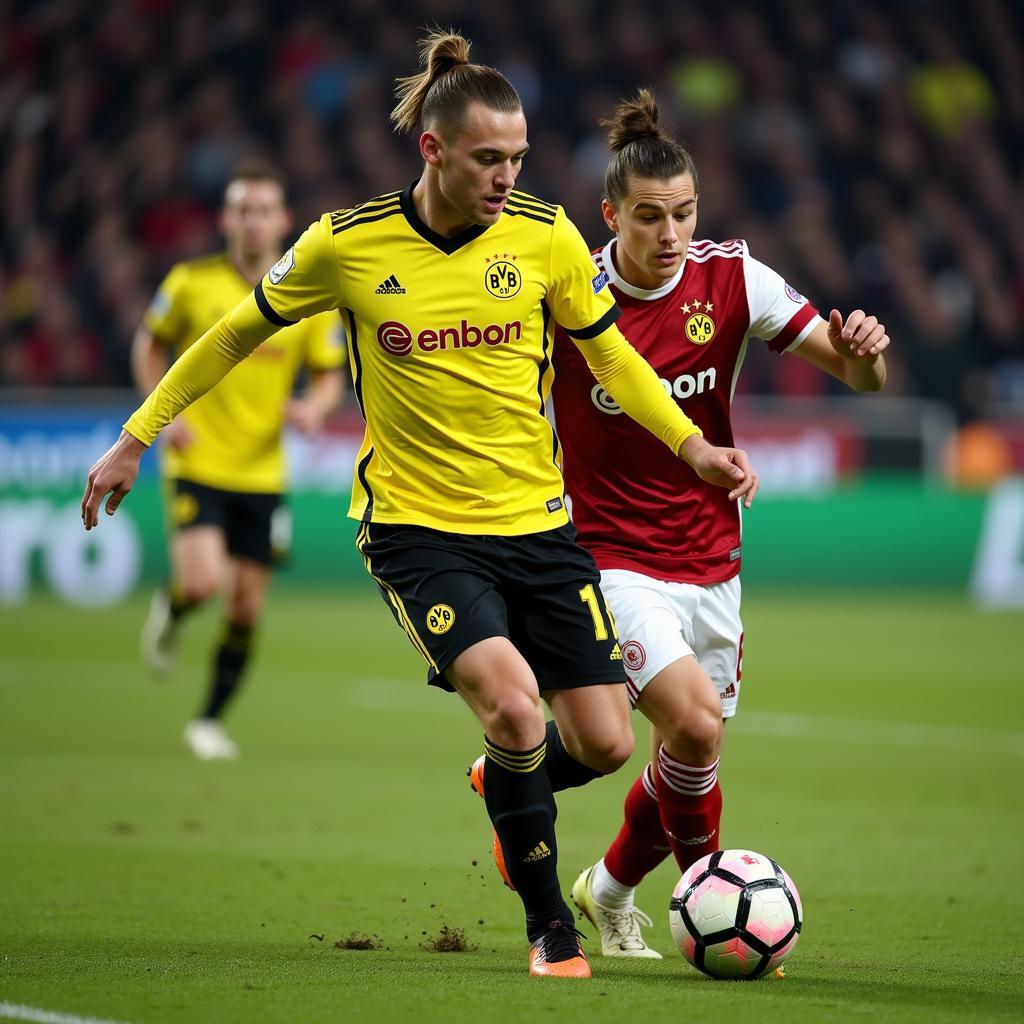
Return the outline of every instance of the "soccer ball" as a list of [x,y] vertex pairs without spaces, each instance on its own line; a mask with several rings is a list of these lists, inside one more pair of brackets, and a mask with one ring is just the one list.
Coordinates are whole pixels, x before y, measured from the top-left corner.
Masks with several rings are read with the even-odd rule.
[[685,958],[698,969],[711,977],[755,979],[780,966],[795,948],[803,920],[800,896],[788,874],[774,861],[760,854],[740,849],[716,852],[699,860],[685,872],[675,889],[670,903],[669,920],[674,940]]

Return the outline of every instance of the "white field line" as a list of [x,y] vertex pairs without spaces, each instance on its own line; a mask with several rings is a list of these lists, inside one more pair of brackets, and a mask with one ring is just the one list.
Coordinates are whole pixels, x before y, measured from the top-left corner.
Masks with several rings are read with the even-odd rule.
[[6,1002],[0,1002],[0,1019],[5,1019],[35,1022],[39,1024],[120,1024],[120,1022],[91,1017],[84,1017],[17,1004]]

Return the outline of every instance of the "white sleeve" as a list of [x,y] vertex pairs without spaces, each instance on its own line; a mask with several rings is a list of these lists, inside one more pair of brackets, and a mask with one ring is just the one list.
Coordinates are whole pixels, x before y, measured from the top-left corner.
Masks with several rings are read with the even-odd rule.
[[750,314],[750,335],[765,340],[772,351],[778,353],[795,349],[822,320],[816,308],[803,296],[793,288],[775,271],[751,256],[744,241],[743,260],[745,281]]

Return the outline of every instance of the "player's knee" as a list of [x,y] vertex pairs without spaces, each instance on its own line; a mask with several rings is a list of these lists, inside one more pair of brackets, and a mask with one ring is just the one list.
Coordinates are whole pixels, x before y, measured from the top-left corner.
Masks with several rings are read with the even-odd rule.
[[487,736],[498,745],[514,749],[526,749],[536,745],[538,735],[543,735],[544,721],[539,695],[511,689],[497,698],[486,713],[484,724]]
[[698,706],[690,709],[673,728],[663,730],[663,742],[671,755],[685,763],[699,766],[710,765],[718,756],[721,747],[724,729],[720,708]]
[[629,760],[634,748],[634,738],[632,730],[627,724],[627,728],[612,732],[608,732],[596,737],[587,737],[582,741],[580,751],[569,751],[582,763],[594,770],[603,774],[612,774]]

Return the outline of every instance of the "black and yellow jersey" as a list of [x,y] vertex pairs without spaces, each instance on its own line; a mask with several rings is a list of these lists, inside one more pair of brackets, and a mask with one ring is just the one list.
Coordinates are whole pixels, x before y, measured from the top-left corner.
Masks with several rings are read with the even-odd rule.
[[450,238],[435,233],[416,215],[411,186],[347,210],[326,214],[313,224],[256,287],[255,300],[266,319],[282,327],[325,309],[340,308],[346,326],[355,393],[367,426],[357,461],[350,515],[368,522],[409,523],[475,534],[518,535],[554,528],[567,522],[557,441],[544,409],[552,381],[551,348],[555,321],[577,340],[596,337],[612,324],[619,313],[583,239],[560,207],[514,191],[496,224],[469,228]]
[[[181,413],[195,439],[185,450],[167,449],[163,454],[164,475],[227,490],[250,492],[280,492],[285,485],[285,463],[281,437],[287,401],[299,369],[330,370],[342,365],[345,354],[342,325],[337,314],[325,313],[278,332],[237,366],[214,388]],[[177,358],[251,291],[252,285],[223,254],[174,265],[164,280],[144,317],[144,327]]]

